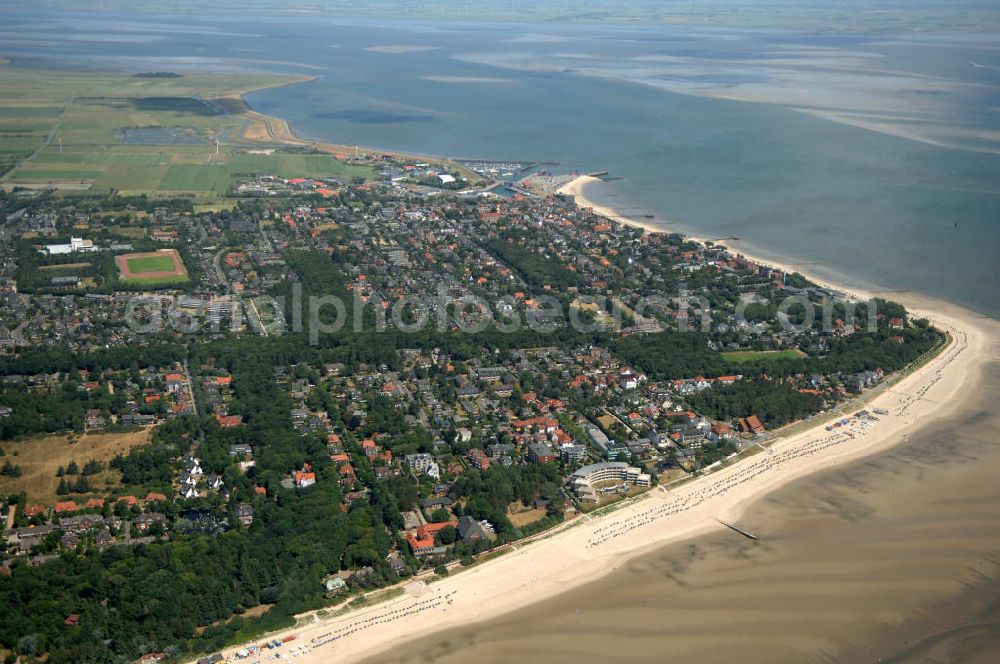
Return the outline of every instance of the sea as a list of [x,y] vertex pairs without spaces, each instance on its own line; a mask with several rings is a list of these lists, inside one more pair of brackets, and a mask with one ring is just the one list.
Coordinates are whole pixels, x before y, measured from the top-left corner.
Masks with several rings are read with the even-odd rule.
[[[18,67],[56,66],[134,71],[264,71],[315,76],[311,82],[253,93],[246,98],[256,110],[288,119],[299,134],[318,141],[457,158],[547,162],[551,171],[607,171],[610,179],[587,196],[670,229],[728,241],[738,249],[795,264],[804,271],[905,298],[920,293],[996,319],[1000,304],[1000,34],[843,34],[731,29],[710,26],[483,23],[440,20],[342,20],[317,14],[279,17],[19,12],[0,9],[0,55]],[[977,389],[948,420],[919,430],[891,451],[784,487],[751,507],[740,524],[763,536],[752,544],[727,532],[660,549],[595,583],[507,616],[408,643],[376,662],[628,662],[699,661],[1000,661],[1000,463],[1000,367],[993,361]]]
[[519,24],[421,20],[344,20],[318,15],[280,17],[17,12],[0,9],[0,53],[18,66],[52,65],[142,71],[268,71],[316,76],[312,82],[248,95],[254,109],[288,119],[300,135],[322,141],[451,157],[556,162],[553,171],[607,171],[613,181],[588,194],[636,216],[650,215],[665,228],[729,240],[736,248],[799,265],[803,271],[884,292],[915,290],[996,318],[1000,307],[1000,34],[848,35],[661,25]]
[[905,442],[884,453],[788,484],[751,505],[738,524],[761,539],[752,542],[728,530],[665,547],[635,559],[601,579],[510,614],[484,621],[471,614],[468,626],[429,635],[366,660],[364,664],[507,664],[511,662],[538,664],[703,662],[707,663],[756,662],[992,664],[1000,660],[1000,448],[1000,420],[994,399],[1000,388],[1000,363],[987,365],[980,388],[947,419],[914,432]]

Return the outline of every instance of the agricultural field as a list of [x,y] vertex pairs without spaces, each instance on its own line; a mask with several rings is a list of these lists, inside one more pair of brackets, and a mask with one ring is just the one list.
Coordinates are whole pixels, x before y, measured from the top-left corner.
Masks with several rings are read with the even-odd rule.
[[55,494],[60,480],[55,473],[61,465],[64,469],[73,460],[81,467],[92,458],[105,465],[104,471],[88,478],[95,493],[103,494],[119,486],[120,477],[118,472],[107,468],[107,463],[118,454],[127,454],[130,449],[148,442],[151,435],[151,429],[125,433],[99,433],[50,435],[17,441],[4,441],[0,446],[4,453],[3,460],[9,460],[21,468],[22,475],[15,478],[0,476],[0,493],[7,495],[25,492],[31,502],[39,502],[50,505],[63,498]]
[[159,184],[159,189],[165,191],[177,191],[204,192],[222,194],[227,191],[233,179],[228,168],[223,164],[217,165],[171,165]]
[[754,351],[741,351],[723,352],[722,356],[726,359],[736,363],[747,362],[763,359],[800,359],[807,355],[801,351],[796,349],[786,349],[784,350]]
[[16,69],[0,64],[0,186],[81,190],[127,195],[148,194],[171,198],[184,193],[206,203],[218,202],[240,177],[252,172],[287,177],[373,177],[373,169],[342,163],[329,154],[313,153],[310,146],[272,144],[264,154],[247,151],[260,143],[243,139],[251,128],[264,123],[263,117],[249,110],[240,100],[241,93],[294,80],[274,75],[186,75],[173,78],[141,78],[126,73],[62,72]]
[[279,172],[285,177],[290,178],[302,177],[307,178],[332,177],[350,178],[357,177],[371,179],[372,171],[369,167],[346,164],[329,155],[287,154],[276,153],[271,155],[242,153],[244,154],[233,154],[230,159],[230,170],[235,174],[259,173],[268,174]]

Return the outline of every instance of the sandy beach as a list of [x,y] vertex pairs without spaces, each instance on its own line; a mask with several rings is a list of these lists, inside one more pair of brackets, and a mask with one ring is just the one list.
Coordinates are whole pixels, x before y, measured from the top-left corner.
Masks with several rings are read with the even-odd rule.
[[1000,364],[993,361],[955,403],[955,413],[913,431],[902,444],[797,479],[751,502],[737,523],[760,537],[755,542],[723,529],[660,547],[629,560],[610,574],[508,614],[435,633],[365,660],[363,664],[508,664],[577,664],[582,661],[656,664],[691,661],[725,664],[745,660],[779,663],[821,662],[828,663],[882,662],[896,664],[997,662],[1000,652],[1000,488],[995,479],[1000,462],[1000,415],[993,398],[1000,386]]
[[[494,618],[591,583],[654,549],[726,528],[718,520],[737,522],[751,503],[789,482],[886,450],[905,441],[915,431],[952,414],[962,391],[974,389],[982,364],[995,359],[996,322],[945,306],[908,298],[913,315],[926,317],[950,336],[947,344],[936,356],[868,397],[871,408],[888,413],[867,418],[852,417],[849,425],[828,432],[824,421],[776,441],[765,451],[739,459],[736,463],[672,489],[657,488],[605,515],[579,517],[534,542],[519,544],[502,557],[428,584],[413,581],[404,594],[382,604],[333,618],[310,617],[294,629],[282,631],[278,636],[297,635],[298,660],[309,664],[332,661],[356,662],[442,630]],[[572,194],[587,183],[579,180],[563,189]],[[855,402],[843,415],[849,418],[858,407]],[[618,219],[611,210],[594,210]]]
[[[557,193],[574,196],[576,204],[582,207],[591,208],[595,213],[623,224],[643,229],[651,233],[680,233],[691,240],[702,243],[710,242],[715,245],[724,247],[733,254],[742,256],[759,264],[771,267],[789,274],[798,272],[814,283],[830,290],[842,293],[853,299],[870,299],[880,294],[876,291],[852,286],[848,287],[788,263],[771,258],[764,258],[724,240],[706,238],[639,219],[621,215],[613,208],[596,203],[587,197],[587,187],[600,183],[601,179],[585,175],[576,178],[559,189]],[[897,300],[912,308],[925,309],[939,309],[938,304],[924,298],[911,298],[907,303],[896,292],[888,298]]]

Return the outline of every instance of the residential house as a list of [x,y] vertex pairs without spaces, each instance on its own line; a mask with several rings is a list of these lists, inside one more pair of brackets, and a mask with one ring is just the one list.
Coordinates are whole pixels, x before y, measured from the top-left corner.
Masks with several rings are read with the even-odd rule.
[[469,516],[465,515],[458,519],[457,530],[460,537],[464,540],[486,540],[491,541],[496,538],[496,534],[492,525],[487,520],[478,521]]

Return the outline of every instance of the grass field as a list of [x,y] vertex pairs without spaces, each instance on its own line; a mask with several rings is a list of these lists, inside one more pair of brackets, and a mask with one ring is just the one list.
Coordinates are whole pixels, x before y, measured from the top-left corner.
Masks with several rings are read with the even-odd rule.
[[92,264],[88,262],[76,262],[78,263],[56,264],[39,266],[38,269],[44,271],[67,271],[92,268]]
[[168,275],[166,276],[121,278],[119,281],[124,285],[129,286],[149,287],[162,286],[181,285],[188,282],[188,277],[185,275]]
[[147,256],[127,259],[128,268],[133,273],[138,274],[154,272],[168,271],[174,269],[174,259],[170,256]]
[[[151,429],[127,433],[98,433],[43,436],[16,442],[3,442],[2,448],[7,456],[2,457],[21,467],[22,474],[19,478],[0,477],[0,493],[7,495],[25,492],[30,502],[39,502],[50,505],[63,498],[55,494],[60,480],[55,473],[60,466],[65,467],[73,460],[81,467],[90,459],[96,459],[105,464],[117,454],[125,454],[132,448],[149,442]],[[120,477],[118,471],[106,470],[88,478],[95,493],[102,494],[120,486]]]
[[525,508],[520,502],[516,502],[508,506],[507,517],[516,528],[520,528],[543,518],[546,516],[547,512],[545,508]]
[[741,351],[723,352],[722,356],[726,359],[736,363],[747,362],[763,359],[800,359],[807,356],[806,354],[796,349],[787,349],[785,350],[757,351]]
[[114,257],[120,273],[119,282],[126,286],[136,286],[145,287],[182,284],[188,282],[188,275],[179,253],[175,249],[152,252],[147,252],[121,255]]
[[133,239],[141,239],[146,237],[146,229],[142,227],[114,226],[106,226],[107,230],[111,233],[117,236]]
[[221,165],[177,165],[170,166],[160,183],[159,188],[165,191],[185,191],[202,192],[225,193],[229,186],[231,178],[229,169]]

